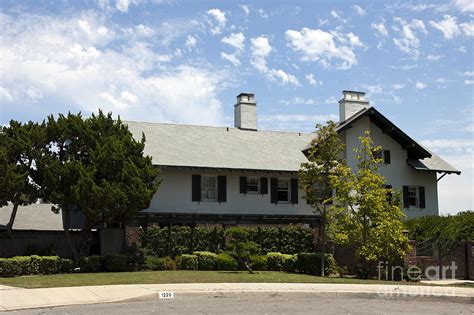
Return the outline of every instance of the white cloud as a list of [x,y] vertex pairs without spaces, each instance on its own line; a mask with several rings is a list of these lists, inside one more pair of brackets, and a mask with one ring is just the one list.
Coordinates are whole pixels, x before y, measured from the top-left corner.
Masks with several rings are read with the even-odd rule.
[[474,36],[474,22],[470,22],[468,23],[461,23],[460,26],[463,32],[466,36],[470,36],[470,37]]
[[261,72],[267,72],[268,70],[266,63],[266,59],[272,50],[272,48],[269,43],[268,38],[264,37],[265,36],[261,36],[256,38],[251,38],[251,43],[252,55],[253,57],[251,62],[254,67]]
[[190,35],[189,34],[186,38],[185,45],[188,49],[190,49],[196,46],[197,42],[197,40],[194,36]]
[[256,11],[259,16],[265,19],[269,18],[269,15],[261,8]]
[[426,57],[428,61],[429,60],[432,61],[436,61],[441,60],[439,59],[443,56],[440,55],[436,55],[430,54]]
[[232,46],[233,47],[238,51],[240,52],[244,50],[244,47],[245,37],[243,33],[239,32],[240,33],[233,33],[226,37],[222,38],[221,42]]
[[396,27],[395,26],[395,30],[398,30],[401,36],[401,37],[393,39],[394,43],[400,50],[404,52],[413,55],[416,59],[420,53],[418,49],[420,45],[420,41],[416,34],[417,31],[422,33],[427,34],[427,32],[423,21],[417,19],[413,19],[409,22],[397,17],[393,19],[402,26],[401,30]]
[[282,103],[288,105],[316,105],[320,103],[317,100],[313,99],[307,99],[299,97],[294,97],[294,98],[287,100],[279,101]]
[[317,86],[319,83],[319,85],[323,85],[323,82],[321,81],[316,80],[313,74],[306,74],[305,77],[309,84],[313,86]]
[[442,32],[445,39],[451,39],[455,37],[460,35],[461,33],[458,27],[456,17],[453,17],[449,15],[444,15],[444,19],[437,22],[433,21],[428,22],[433,28],[437,29]]
[[13,97],[10,92],[9,90],[4,87],[0,86],[0,100],[9,101],[13,101]]
[[288,73],[280,69],[270,69],[268,73],[269,78],[278,79],[285,85],[290,84],[296,86],[300,85],[299,81],[295,76]]
[[456,49],[458,51],[462,53],[466,53],[466,48],[464,46],[460,46],[460,47]]
[[380,84],[376,85],[363,85],[363,88],[367,90],[368,91],[367,96],[369,98],[376,94],[380,94],[384,93],[383,88],[384,87]]
[[474,71],[467,71],[462,74],[464,76],[474,76]]
[[386,37],[387,35],[388,37],[388,32],[383,22],[379,22],[381,23],[373,23],[371,24],[371,28],[375,29],[377,32]]
[[355,5],[351,7],[353,8],[353,9],[358,16],[363,16],[367,13],[366,12],[363,8],[358,5]]
[[[337,67],[341,69],[349,69],[358,62],[355,55],[351,48],[354,44],[349,38],[349,46],[345,45],[347,41],[341,36],[336,35],[317,29],[302,28],[301,31],[289,30],[286,31],[286,38],[289,43],[287,44],[295,51],[301,53],[303,61],[319,61],[324,66],[328,66],[330,61],[333,59],[340,59],[341,63]],[[335,38],[339,41],[340,45],[336,45]]]
[[467,85],[474,85],[474,80],[472,80],[466,79],[465,81],[464,79],[464,84]]
[[221,52],[221,57],[226,60],[230,62],[235,66],[239,66],[240,64],[240,60],[233,54],[228,54],[224,52]]
[[116,9],[120,11],[121,12],[127,12],[128,10],[128,8],[132,1],[130,0],[116,0],[116,6],[115,4]]
[[474,2],[470,0],[454,0],[453,3],[461,12],[474,12]]
[[225,16],[225,13],[218,9],[214,8],[207,11],[207,14],[211,16],[213,18],[212,19],[209,23],[211,27],[211,33],[214,35],[220,34],[224,28],[226,24],[227,20]]
[[406,85],[399,83],[394,84],[392,85],[392,89],[397,90],[403,89],[405,86]]
[[246,17],[247,16],[248,16],[250,12],[250,10],[248,6],[244,4],[241,4],[240,7],[243,11]]
[[325,101],[326,104],[334,104],[338,102],[337,98],[333,96],[332,96],[327,99]]
[[[51,112],[66,111],[82,111],[86,113],[95,112],[99,108],[119,114],[125,119],[184,122],[202,124],[219,125],[224,121],[217,90],[226,83],[223,70],[219,70],[183,64],[167,65],[170,59],[168,55],[153,51],[149,45],[126,33],[124,38],[117,35],[118,30],[114,26],[107,23],[107,16],[100,16],[88,11],[72,17],[62,17],[31,14],[21,14],[15,17],[4,15],[0,22],[1,33],[0,48],[2,55],[2,73],[0,77],[1,95],[7,95],[4,91],[8,92],[12,99],[8,104],[9,112],[14,113],[19,110],[25,110],[25,103],[35,98],[42,97],[48,100],[48,105],[31,108],[30,117],[43,117]],[[119,39],[124,42],[119,46],[113,45],[114,41]]]
[[435,81],[435,83],[440,84],[444,84],[454,82],[453,80],[449,80],[443,77],[438,77]]
[[426,84],[420,81],[416,81],[415,87],[418,89],[424,89],[428,86]]
[[339,117],[333,114],[327,115],[308,115],[283,114],[279,115],[263,115],[259,117],[259,121],[266,122],[270,121],[271,122],[325,122],[329,120],[337,120]]
[[272,69],[268,68],[266,59],[272,50],[272,48],[267,37],[262,36],[250,39],[251,43],[252,57],[251,63],[258,71],[267,75],[267,77],[273,80],[278,79],[280,80],[282,84],[289,84],[297,86],[299,85],[298,79],[294,76],[280,69]]
[[345,24],[346,23],[348,22],[347,19],[342,18],[337,11],[333,10],[330,13],[332,17],[336,19]]

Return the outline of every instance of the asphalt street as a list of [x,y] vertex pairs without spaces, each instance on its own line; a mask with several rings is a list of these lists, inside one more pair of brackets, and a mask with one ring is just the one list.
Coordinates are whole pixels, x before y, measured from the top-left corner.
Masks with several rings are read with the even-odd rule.
[[445,301],[422,298],[397,299],[393,298],[354,298],[329,296],[310,293],[230,293],[222,294],[218,293],[206,294],[178,294],[172,299],[161,299],[155,297],[144,300],[102,304],[79,305],[62,307],[37,309],[9,312],[8,314],[138,314],[284,314],[416,314],[474,314],[474,304],[467,302],[460,303],[451,301]]

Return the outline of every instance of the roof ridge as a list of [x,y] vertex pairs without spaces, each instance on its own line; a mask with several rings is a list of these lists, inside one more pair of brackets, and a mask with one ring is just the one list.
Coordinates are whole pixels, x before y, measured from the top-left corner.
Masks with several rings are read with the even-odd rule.
[[[224,129],[229,129],[250,132],[256,132],[253,130],[247,130],[234,127],[222,126],[197,125],[189,124],[172,123],[162,122],[152,122],[140,121],[126,120],[121,121],[124,123],[140,123],[154,125],[167,125],[172,126],[195,127],[205,128]],[[306,132],[300,131],[302,132],[294,131],[288,131],[270,130],[258,129],[257,132],[280,133],[289,134],[312,135],[313,135],[313,132]]]

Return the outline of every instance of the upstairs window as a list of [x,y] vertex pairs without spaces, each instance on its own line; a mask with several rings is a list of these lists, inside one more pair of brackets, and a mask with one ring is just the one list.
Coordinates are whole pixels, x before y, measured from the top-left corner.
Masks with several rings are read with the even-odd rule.
[[421,209],[422,209],[426,207],[425,193],[425,187],[421,186],[403,186],[403,200],[404,208]]
[[374,151],[373,153],[373,157],[377,159],[381,159],[383,164],[391,164],[391,157],[390,150],[381,150],[377,151]]
[[201,200],[204,201],[217,201],[217,181],[216,176],[201,176]]
[[289,201],[289,180],[278,179],[278,189],[277,193],[278,197],[278,202],[281,203],[288,203]]
[[259,178],[255,177],[247,177],[247,193],[250,194],[258,194],[260,193]]

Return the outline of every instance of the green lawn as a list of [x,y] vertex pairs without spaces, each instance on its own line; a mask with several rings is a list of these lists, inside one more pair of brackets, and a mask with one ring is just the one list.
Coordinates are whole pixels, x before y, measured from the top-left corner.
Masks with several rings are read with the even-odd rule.
[[172,283],[245,283],[243,282],[266,283],[270,282],[279,283],[334,283],[357,284],[406,284],[402,282],[395,282],[372,280],[365,280],[345,278],[336,278],[318,277],[309,275],[280,272],[264,271],[255,272],[255,274],[251,274],[241,271],[237,272],[225,271],[143,271],[141,272],[100,273],[66,274],[22,276],[10,278],[0,278],[0,285],[4,285],[28,288],[79,286],[101,285],[124,284],[149,284]]

